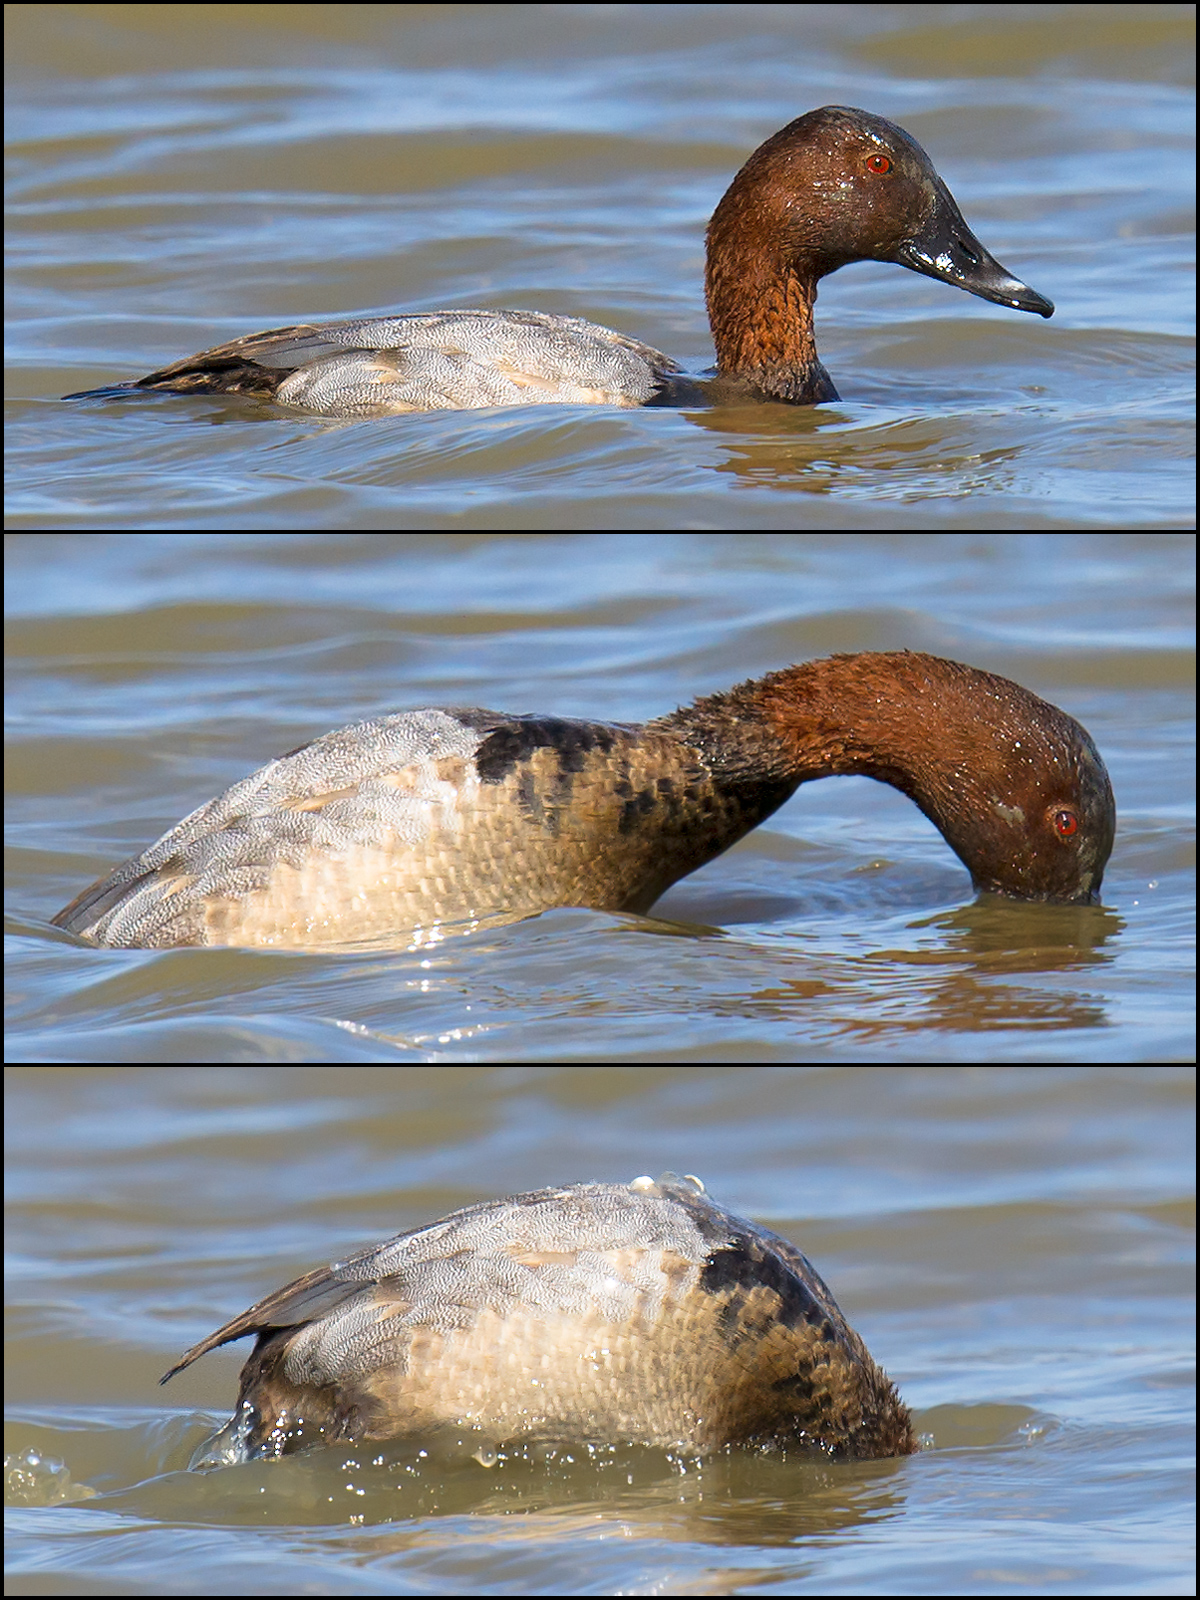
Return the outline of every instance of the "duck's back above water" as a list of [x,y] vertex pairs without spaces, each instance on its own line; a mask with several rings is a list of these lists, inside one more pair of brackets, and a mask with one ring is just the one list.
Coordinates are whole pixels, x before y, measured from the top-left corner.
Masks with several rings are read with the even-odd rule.
[[259,1340],[244,1368],[236,1414],[197,1459],[202,1465],[284,1453],[306,1443],[419,1434],[448,1425],[472,1426],[495,1441],[545,1439],[644,1444],[696,1453],[738,1443],[806,1448],[837,1456],[875,1457],[909,1453],[916,1448],[908,1412],[806,1258],[785,1240],[710,1201],[698,1180],[667,1176],[626,1186],[596,1183],[535,1192],[474,1206],[304,1277],[269,1296],[187,1352],[173,1373],[219,1345],[253,1333]]
[[[465,709],[426,709],[362,722],[332,731],[264,767],[196,810],[146,850],[89,887],[54,918],[56,924],[102,944],[156,948],[208,944],[295,946],[407,939],[415,929],[525,915],[558,904],[646,910],[670,882],[723,849],[731,827],[746,831],[739,805],[714,792],[674,739],[635,727]],[[687,806],[675,802],[673,783],[681,758],[691,782]]]
[[539,312],[469,309],[299,325],[273,329],[229,341],[135,380],[70,395],[65,398],[111,398],[140,391],[249,394],[331,417],[372,417],[419,411],[539,404],[606,404],[637,408],[670,391],[670,379],[680,369],[670,358],[630,337],[582,319]]

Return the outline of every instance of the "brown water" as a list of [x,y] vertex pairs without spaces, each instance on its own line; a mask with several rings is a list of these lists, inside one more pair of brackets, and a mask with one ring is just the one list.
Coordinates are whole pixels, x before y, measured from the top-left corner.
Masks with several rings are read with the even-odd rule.
[[[7,1074],[7,1593],[221,1593],[250,1584],[256,1593],[737,1593],[768,1586],[780,1593],[1189,1593],[1193,1581],[1195,1073],[1188,1068],[764,1069],[291,1068],[20,1070]],[[651,1451],[482,1462],[452,1448],[424,1458],[395,1443],[196,1475],[184,1471],[190,1451],[231,1408],[246,1344],[212,1354],[161,1390],[157,1380],[185,1347],[289,1277],[464,1204],[545,1184],[656,1173],[668,1166],[698,1172],[713,1195],[791,1238],[808,1254],[913,1409],[928,1448],[903,1460],[829,1466],[736,1454],[690,1465]]]
[[[9,169],[8,528],[829,528],[1188,527],[1194,525],[1193,7],[694,7],[179,7],[22,6],[6,14],[7,129],[19,158]],[[704,228],[716,202],[752,148],[802,112],[833,102],[893,118],[925,145],[986,248],[1058,305],[1051,323],[995,307],[891,265],[857,264],[821,284],[817,341],[843,402],[816,409],[759,406],[700,412],[534,408],[335,424],[239,399],[170,397],[62,404],[63,392],[133,376],[236,335],[310,319],[467,306],[530,308],[585,316],[652,343],[699,372],[713,359],[701,292]]]

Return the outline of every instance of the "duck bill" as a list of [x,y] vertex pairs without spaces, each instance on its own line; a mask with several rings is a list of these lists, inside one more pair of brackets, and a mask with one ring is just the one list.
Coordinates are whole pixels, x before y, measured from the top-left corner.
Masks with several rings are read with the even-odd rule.
[[961,288],[985,300],[1049,318],[1054,314],[1054,304],[1012,275],[984,248],[966,224],[954,200],[944,186],[923,227],[902,244],[893,259],[912,270]]

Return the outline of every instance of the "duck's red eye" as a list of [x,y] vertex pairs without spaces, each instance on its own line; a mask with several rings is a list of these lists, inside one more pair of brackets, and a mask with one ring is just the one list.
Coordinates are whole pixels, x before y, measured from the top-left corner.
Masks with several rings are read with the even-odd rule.
[[1059,808],[1052,813],[1051,821],[1055,831],[1060,838],[1065,839],[1071,838],[1078,832],[1079,824],[1077,815],[1071,810],[1064,808]]
[[868,170],[875,175],[885,175],[891,171],[893,164],[890,158],[882,154],[873,154],[867,158],[866,165]]

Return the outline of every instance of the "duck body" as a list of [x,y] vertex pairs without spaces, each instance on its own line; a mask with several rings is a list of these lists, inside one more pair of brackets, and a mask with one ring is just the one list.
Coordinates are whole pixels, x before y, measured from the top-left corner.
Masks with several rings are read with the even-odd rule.
[[443,929],[514,919],[562,905],[644,914],[672,883],[710,861],[768,817],[805,782],[836,774],[863,774],[899,788],[925,812],[969,870],[976,889],[1028,900],[1096,903],[1116,824],[1109,775],[1090,736],[1075,720],[1014,682],[966,665],[910,651],[832,656],[767,674],[642,725],[463,709],[425,709],[359,722],[326,734],[242,779],[77,896],[51,920],[94,944],[155,948],[198,945],[304,947],[365,942],[420,945]]
[[786,797],[782,783],[726,788],[671,736],[635,726],[464,709],[428,709],[357,723],[323,736],[236,784],[65,908],[54,921],[98,943],[126,946],[241,945],[305,946],[387,940],[406,931],[511,919],[556,905],[600,906],[645,912],[670,883],[745,833]]
[[677,394],[703,398],[693,386],[681,385],[681,369],[670,357],[618,332],[580,318],[529,311],[465,309],[288,326],[245,336],[180,361],[131,383],[111,385],[64,398],[115,398],[137,391],[157,390],[179,394],[236,393],[330,417],[365,418],[414,412],[541,404],[592,404],[628,407],[667,403]]
[[544,1189],[466,1208],[287,1284],[189,1350],[162,1382],[221,1344],[253,1334],[257,1342],[243,1369],[235,1415],[193,1458],[201,1467],[283,1454],[318,1443],[415,1436],[448,1426],[473,1428],[493,1442],[548,1440],[645,1445],[697,1455],[735,1444],[792,1448],[852,1459],[904,1455],[917,1449],[909,1412],[804,1256],[788,1241],[714,1203],[697,1179],[667,1175],[623,1185],[596,1183]]
[[692,406],[770,400],[805,406],[838,400],[837,390],[817,355],[813,317],[819,279],[855,260],[892,262],[1003,306],[1051,317],[1054,305],[999,265],[969,229],[956,202],[918,141],[887,119],[853,108],[828,105],[796,119],[761,145],[739,171],[712,216],[706,239],[706,301],[718,361],[714,372],[689,379],[672,357],[614,330],[581,319],[535,311],[467,309],[301,324],[242,336],[133,380],[64,396],[108,399],[145,391],[242,394],[324,416],[360,418],[420,411],[539,404],[579,404]]

